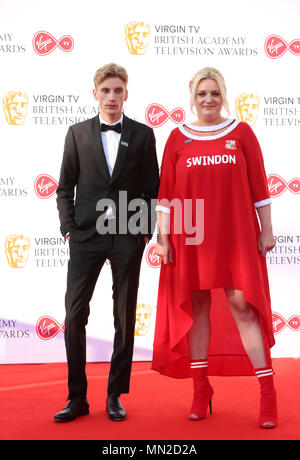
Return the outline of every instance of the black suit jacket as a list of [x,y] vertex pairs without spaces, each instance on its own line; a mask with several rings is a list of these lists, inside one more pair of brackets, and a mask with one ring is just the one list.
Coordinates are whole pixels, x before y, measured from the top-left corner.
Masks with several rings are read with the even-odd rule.
[[[123,115],[123,119],[121,136],[118,153],[112,176],[110,177],[102,145],[99,116],[93,118],[71,126],[67,132],[57,194],[57,201],[62,235],[65,236],[69,232],[73,240],[82,241],[88,238],[96,232],[96,223],[98,218],[103,212],[96,210],[98,200],[105,198],[111,198],[116,205],[116,217],[118,222],[120,210],[119,191],[127,191],[127,203],[136,198],[142,198],[148,205],[144,207],[143,214],[148,213],[148,219],[149,227],[141,233],[151,237],[155,223],[151,217],[151,200],[156,200],[159,184],[159,177],[154,134],[152,128],[131,119]],[[135,212],[127,212],[128,219]],[[152,228],[149,226],[152,220]]]

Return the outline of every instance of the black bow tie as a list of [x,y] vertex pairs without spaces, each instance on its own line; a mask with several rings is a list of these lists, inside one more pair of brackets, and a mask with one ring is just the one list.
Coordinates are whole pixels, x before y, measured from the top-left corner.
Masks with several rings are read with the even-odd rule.
[[101,124],[101,131],[106,132],[104,131],[112,130],[118,132],[116,133],[121,133],[121,123],[118,123],[114,125],[109,125],[102,123]]

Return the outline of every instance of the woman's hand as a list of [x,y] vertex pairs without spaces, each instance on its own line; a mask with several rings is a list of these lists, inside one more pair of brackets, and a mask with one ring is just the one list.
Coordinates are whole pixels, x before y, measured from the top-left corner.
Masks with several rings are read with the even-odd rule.
[[170,243],[167,240],[162,243],[157,243],[155,248],[154,253],[159,256],[164,264],[172,263],[173,262],[172,253],[172,248]]
[[275,247],[276,242],[275,241],[273,234],[271,230],[267,231],[263,230],[260,235],[258,239],[258,247],[260,252],[262,256],[266,256],[266,253]]

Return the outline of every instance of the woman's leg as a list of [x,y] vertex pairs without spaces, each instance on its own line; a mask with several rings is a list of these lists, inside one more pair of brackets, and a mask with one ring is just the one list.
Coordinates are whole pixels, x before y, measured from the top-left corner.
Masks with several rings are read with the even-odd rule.
[[190,356],[191,360],[207,360],[209,343],[210,339],[210,312],[211,296],[209,290],[200,291],[192,292],[193,318],[194,322],[192,328],[190,329],[188,338],[189,340]]
[[213,390],[207,378],[208,360],[208,350],[210,339],[210,308],[211,300],[210,291],[198,291],[192,293],[193,315],[193,325],[189,333],[189,340],[191,367],[191,373],[193,380],[194,393],[192,405],[188,417],[190,421],[203,419],[206,415],[208,404],[211,412],[211,401],[213,394]]
[[260,385],[261,393],[260,410],[259,423],[262,428],[274,428],[277,424],[277,411],[276,392],[273,380],[273,371],[271,365],[271,357],[266,355],[260,323],[257,311],[253,306],[245,301],[242,291],[225,289],[231,311],[237,325],[243,345],[254,368]]
[[267,367],[267,362],[265,354],[265,350],[261,328],[257,310],[250,304],[245,301],[242,290],[225,289],[230,309],[239,331],[243,345],[254,368],[254,369]]

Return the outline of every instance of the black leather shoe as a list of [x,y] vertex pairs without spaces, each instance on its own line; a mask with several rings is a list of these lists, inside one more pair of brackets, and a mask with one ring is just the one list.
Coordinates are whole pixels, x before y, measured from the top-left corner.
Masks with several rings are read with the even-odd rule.
[[106,405],[106,411],[110,420],[115,421],[121,421],[126,419],[127,417],[127,413],[120,400],[119,395],[115,394],[110,394],[107,396]]
[[74,420],[79,416],[88,415],[89,413],[89,405],[87,400],[85,399],[74,399],[69,401],[69,402],[65,408],[59,412],[55,414],[54,419],[57,422],[68,422]]

